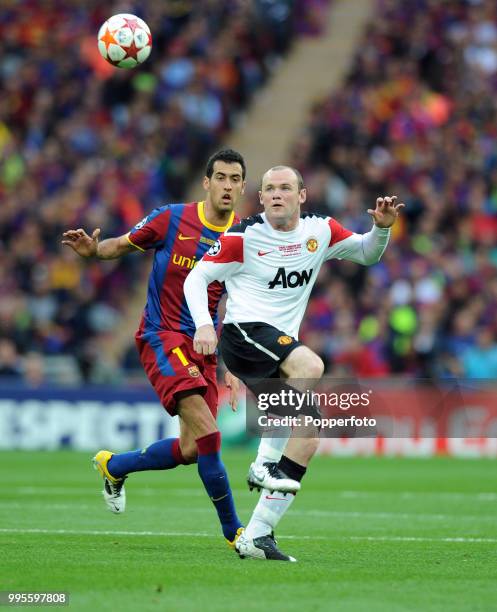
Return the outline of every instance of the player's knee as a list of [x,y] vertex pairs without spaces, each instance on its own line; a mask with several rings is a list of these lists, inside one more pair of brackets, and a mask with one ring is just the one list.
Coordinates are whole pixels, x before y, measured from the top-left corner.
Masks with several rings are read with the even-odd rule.
[[324,374],[324,364],[321,358],[315,353],[307,347],[301,346],[291,353],[289,357],[284,361],[281,367],[281,371],[284,376],[288,378],[315,379],[319,379]]
[[316,354],[311,351],[309,351],[302,359],[299,364],[299,372],[298,377],[302,378],[311,379],[319,379],[323,375],[324,369],[324,364],[321,358]]
[[312,379],[318,379],[322,377],[325,368],[323,360],[319,356],[312,352],[312,356],[306,364],[306,368],[307,372],[306,377]]

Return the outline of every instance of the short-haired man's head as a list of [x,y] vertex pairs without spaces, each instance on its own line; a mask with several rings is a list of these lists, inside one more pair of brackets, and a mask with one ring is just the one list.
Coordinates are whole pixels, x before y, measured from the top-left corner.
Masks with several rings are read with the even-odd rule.
[[301,174],[296,168],[288,166],[282,165],[278,165],[267,170],[263,175],[261,185],[264,181],[265,177],[270,173],[274,171],[290,170],[294,173],[297,180],[297,185],[299,191],[305,188],[304,182],[303,178]]
[[245,180],[246,172],[246,168],[245,161],[242,155],[236,151],[228,148],[229,149],[223,149],[213,154],[209,159],[207,163],[206,168],[205,174],[208,178],[212,177],[214,170],[214,165],[216,161],[221,161],[230,164],[235,163],[239,163],[242,169],[242,179]]

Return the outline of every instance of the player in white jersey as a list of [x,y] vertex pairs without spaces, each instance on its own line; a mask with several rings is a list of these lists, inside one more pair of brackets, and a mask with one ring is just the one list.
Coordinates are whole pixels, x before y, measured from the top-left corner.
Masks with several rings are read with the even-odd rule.
[[[306,201],[306,193],[300,173],[293,168],[278,166],[265,172],[259,194],[264,213],[245,219],[225,232],[189,275],[184,286],[185,296],[197,330],[194,339],[194,347],[200,354],[210,354],[216,350],[217,338],[208,309],[207,285],[215,280],[225,281],[228,297],[220,347],[226,366],[257,393],[258,389],[254,382],[274,377],[281,377],[289,387],[298,389],[300,379],[319,379],[325,370],[321,358],[298,340],[298,331],[311,291],[323,262],[332,258],[345,259],[366,265],[378,262],[388,243],[390,229],[404,204],[396,202],[396,196],[377,199],[375,209],[367,210],[375,222],[371,231],[363,235],[350,232],[330,217],[309,213],[301,214],[301,205]],[[237,550],[241,557],[295,561],[277,549],[273,534],[274,528],[292,503],[308,464],[318,447],[319,440],[317,430],[312,437],[282,437],[281,431],[276,435],[262,438],[256,461],[249,467],[248,486],[265,487],[244,534],[238,539]],[[273,496],[271,490],[282,491],[283,495]]]

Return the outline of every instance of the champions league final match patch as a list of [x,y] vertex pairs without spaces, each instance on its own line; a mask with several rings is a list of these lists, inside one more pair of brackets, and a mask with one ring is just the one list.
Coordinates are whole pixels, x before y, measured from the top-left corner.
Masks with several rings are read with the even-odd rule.
[[277,341],[280,345],[288,345],[292,343],[293,341],[292,337],[291,337],[287,335],[283,335],[278,338]]

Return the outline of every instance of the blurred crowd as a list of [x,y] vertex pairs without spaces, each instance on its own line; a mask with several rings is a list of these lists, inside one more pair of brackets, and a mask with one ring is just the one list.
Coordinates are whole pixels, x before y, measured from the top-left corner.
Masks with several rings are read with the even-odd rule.
[[[303,0],[112,2],[104,7],[95,0],[58,1],[13,0],[2,4],[0,23],[0,377],[22,378],[34,386],[46,380],[49,360],[77,361],[76,380],[94,382],[115,380],[119,373],[98,363],[101,348],[118,328],[133,285],[142,281],[147,267],[139,256],[118,262],[82,262],[60,247],[61,232],[70,227],[105,228],[105,236],[123,233],[157,204],[181,200],[191,178],[227,131],[235,127],[255,92],[266,82],[296,35],[318,35],[327,0]],[[302,329],[302,339],[323,356],[329,373],[338,376],[380,376],[395,374],[423,377],[497,377],[497,3],[493,0],[377,0],[375,13],[358,45],[351,69],[341,87],[314,104],[304,128],[296,137],[288,162],[302,170],[308,190],[308,209],[334,216],[353,231],[368,232],[372,222],[366,212],[380,195],[396,195],[407,205],[382,261],[369,269],[347,262],[332,262],[322,268]],[[146,20],[155,36],[151,59],[138,71],[120,71],[109,66],[96,54],[95,33],[105,19],[117,12],[133,12]]]
[[[156,206],[169,201],[181,201],[191,179],[227,131],[235,127],[255,92],[267,81],[296,36],[319,34],[326,0],[218,0],[112,1],[103,4],[97,0],[4,0],[0,14],[0,377],[23,378],[32,385],[41,384],[47,377],[47,364],[58,364],[54,371],[64,371],[63,381],[95,382],[116,380],[116,370],[102,368],[98,358],[120,324],[132,287],[141,282],[147,267],[142,258],[128,258],[121,262],[84,262],[59,245],[65,229],[101,227],[106,236],[122,234]],[[145,19],[153,34],[153,54],[142,68],[132,71],[114,69],[97,54],[96,32],[110,15],[121,12],[133,13]]]
[[303,172],[308,188],[308,208],[336,217],[349,229],[361,232],[369,230],[372,221],[365,212],[379,196],[396,194],[407,205],[382,261],[369,269],[343,261],[325,265],[307,312],[302,338],[324,357],[329,372],[335,375],[382,376],[397,373],[420,377],[497,377],[497,5],[493,0],[379,0],[375,14],[357,47],[354,63],[343,86],[313,106],[307,125],[297,137],[289,161]]

